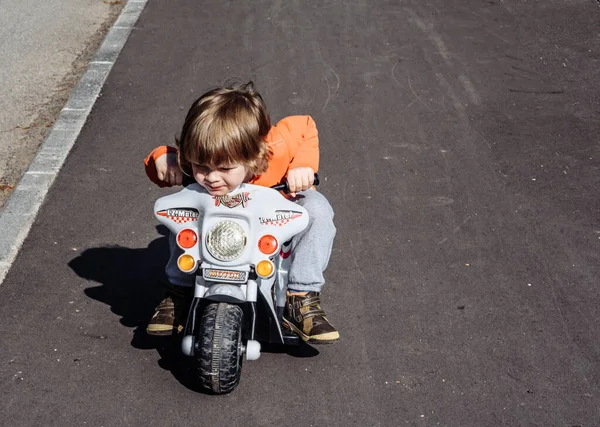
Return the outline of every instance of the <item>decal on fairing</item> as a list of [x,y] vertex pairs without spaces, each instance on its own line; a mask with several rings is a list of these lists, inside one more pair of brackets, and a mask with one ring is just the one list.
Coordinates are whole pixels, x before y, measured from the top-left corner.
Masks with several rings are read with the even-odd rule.
[[241,283],[246,281],[247,272],[241,271],[221,270],[217,269],[204,269],[203,274],[204,279],[214,281],[219,281],[236,282]]
[[173,209],[169,209],[158,211],[157,215],[165,217],[179,224],[198,220],[199,214],[198,210],[190,208],[177,208]]
[[286,252],[282,249],[280,252],[280,256],[284,259],[286,259],[290,256],[292,251],[290,250]]
[[292,251],[291,247],[292,241],[291,239],[287,241],[282,245],[280,253],[280,256],[284,259],[288,258],[291,255]]
[[292,220],[300,217],[303,215],[301,212],[295,211],[289,211],[279,210],[271,217],[259,217],[260,225],[269,225],[282,226],[286,224]]
[[244,192],[242,193],[237,193],[233,195],[213,196],[213,198],[215,201],[215,206],[223,205],[229,208],[234,208],[241,205],[244,209],[247,205],[249,200],[251,200],[249,196],[249,192]]

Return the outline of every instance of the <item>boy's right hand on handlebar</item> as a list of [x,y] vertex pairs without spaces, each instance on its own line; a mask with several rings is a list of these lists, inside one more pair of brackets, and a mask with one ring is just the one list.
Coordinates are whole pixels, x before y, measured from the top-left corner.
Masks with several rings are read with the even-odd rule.
[[183,174],[177,160],[177,153],[170,152],[162,155],[155,160],[156,171],[158,179],[162,181],[170,186],[175,185],[182,185],[182,180]]
[[298,167],[288,170],[286,177],[287,181],[290,195],[295,197],[297,192],[304,191],[308,189],[313,185],[315,177],[315,173],[313,169],[309,167]]

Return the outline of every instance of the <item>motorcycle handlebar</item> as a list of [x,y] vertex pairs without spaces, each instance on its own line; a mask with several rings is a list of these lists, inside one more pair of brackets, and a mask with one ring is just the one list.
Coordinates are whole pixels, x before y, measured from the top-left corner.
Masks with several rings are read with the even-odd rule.
[[[287,194],[290,192],[289,189],[287,181],[285,181],[282,183],[269,187],[278,191],[282,191]],[[193,177],[184,174],[183,176],[182,183],[183,186],[187,186],[196,182]],[[313,185],[315,186],[319,185],[319,177],[317,173],[315,173],[314,176],[314,180]]]

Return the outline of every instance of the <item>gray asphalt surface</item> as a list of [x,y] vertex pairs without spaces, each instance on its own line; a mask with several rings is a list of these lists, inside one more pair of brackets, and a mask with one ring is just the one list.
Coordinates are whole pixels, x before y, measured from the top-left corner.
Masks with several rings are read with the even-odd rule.
[[[595,426],[600,418],[598,246],[600,235],[598,219],[599,149],[600,8],[596,1],[512,1],[296,2],[267,1],[250,4],[175,0],[149,2],[111,73],[103,91],[3,286],[0,301],[1,425],[114,426],[214,425],[393,426]],[[167,255],[166,240],[152,215],[153,200],[169,192],[154,187],[144,176],[141,160],[157,144],[172,142],[193,99],[230,76],[256,80],[275,120],[290,114],[312,114],[320,130],[322,191],[334,205],[338,230],[323,305],[343,336],[337,345],[263,354],[259,361],[245,363],[240,387],[231,395],[216,397],[200,394],[189,383],[183,358],[144,336],[143,328],[161,294],[156,284]]]

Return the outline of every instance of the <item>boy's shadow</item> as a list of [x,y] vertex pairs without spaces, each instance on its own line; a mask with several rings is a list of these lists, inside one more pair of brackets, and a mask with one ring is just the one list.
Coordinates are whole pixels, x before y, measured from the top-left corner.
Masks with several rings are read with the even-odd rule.
[[[161,237],[151,242],[146,249],[132,249],[119,246],[112,246],[88,249],[72,260],[68,264],[77,275],[88,280],[100,283],[101,285],[85,289],[84,293],[91,298],[109,305],[112,312],[121,317],[120,321],[124,326],[135,328],[131,346],[141,349],[156,349],[162,358],[158,363],[164,369],[171,371],[175,378],[185,386],[193,390],[199,390],[191,380],[195,376],[190,374],[192,358],[182,355],[180,348],[180,338],[175,337],[163,338],[149,336],[146,332],[146,326],[153,313],[155,308],[164,296],[164,288],[160,283],[167,283],[164,269],[169,257],[169,231],[163,224],[156,227]],[[295,347],[271,345],[263,345],[263,352],[276,353],[286,353],[294,357],[312,357],[320,353],[308,344],[302,343]]]
[[132,249],[119,246],[111,246],[88,249],[72,260],[68,264],[77,275],[88,280],[100,283],[99,286],[91,287],[83,290],[87,296],[110,306],[112,312],[121,317],[120,322],[125,326],[135,328],[132,345],[137,348],[157,348],[156,343],[145,332],[145,328],[153,313],[154,309],[164,296],[164,287],[159,283],[166,283],[166,278],[164,269],[168,259],[169,249],[168,240],[169,230],[160,224],[156,228],[161,237],[151,242],[146,249]]

